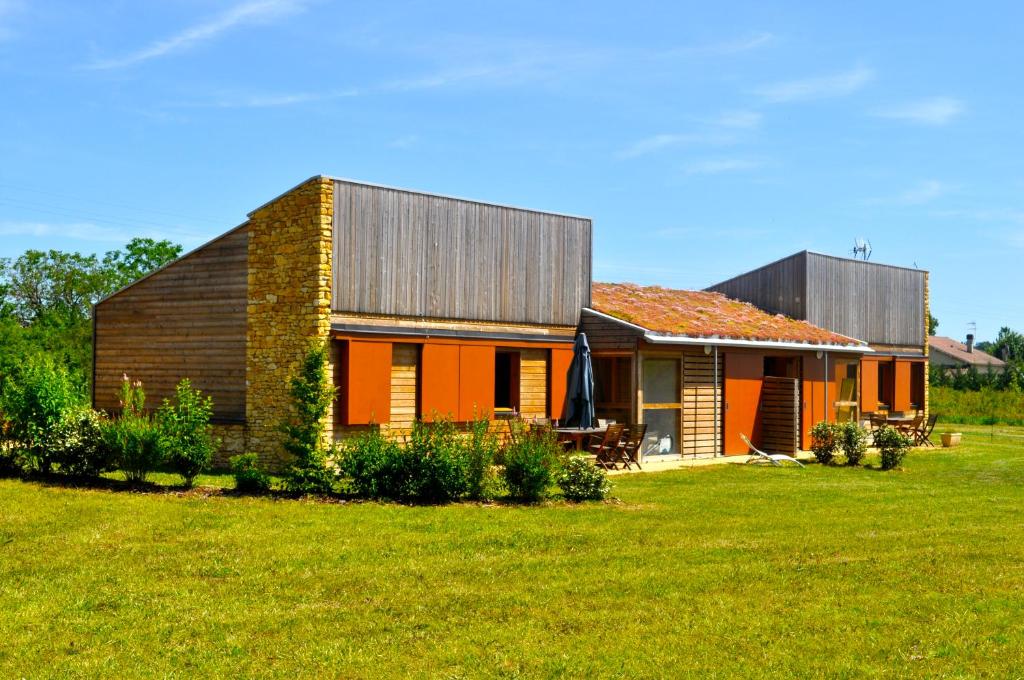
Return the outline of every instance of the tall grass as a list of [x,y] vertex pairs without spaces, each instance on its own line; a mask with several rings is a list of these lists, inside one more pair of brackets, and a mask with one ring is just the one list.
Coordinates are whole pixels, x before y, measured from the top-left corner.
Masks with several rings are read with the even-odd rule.
[[939,422],[988,425],[998,424],[1017,425],[1024,425],[1024,393],[1013,391],[999,391],[988,388],[977,391],[963,391],[948,387],[932,386],[930,390],[930,411],[939,415]]

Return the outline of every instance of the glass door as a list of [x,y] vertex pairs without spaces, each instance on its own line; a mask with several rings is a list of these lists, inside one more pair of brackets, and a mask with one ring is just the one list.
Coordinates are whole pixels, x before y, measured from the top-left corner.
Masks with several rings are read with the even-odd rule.
[[681,360],[674,358],[648,358],[643,361],[642,368],[643,372],[642,381],[643,420],[647,427],[646,439],[644,445],[644,457],[679,455],[681,451]]

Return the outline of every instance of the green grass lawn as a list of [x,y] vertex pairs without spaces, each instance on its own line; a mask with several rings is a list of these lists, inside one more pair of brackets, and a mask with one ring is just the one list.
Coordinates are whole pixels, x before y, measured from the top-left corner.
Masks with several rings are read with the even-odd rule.
[[[407,507],[377,504],[330,504],[229,496],[80,490],[9,480],[0,483],[0,677],[231,676],[595,677],[762,676],[1021,676],[1024,643],[1024,429],[957,427],[966,433],[961,449],[912,452],[901,472],[809,466],[806,470],[721,466],[616,478],[616,503],[581,505]],[[224,484],[224,478],[203,478],[202,483]]]

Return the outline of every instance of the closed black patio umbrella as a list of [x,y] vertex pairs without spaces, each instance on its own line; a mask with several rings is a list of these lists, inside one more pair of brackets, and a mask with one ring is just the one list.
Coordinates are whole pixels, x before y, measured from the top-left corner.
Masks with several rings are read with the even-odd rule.
[[574,354],[568,374],[567,395],[567,412],[566,425],[578,427],[584,429],[592,428],[595,422],[594,399],[594,377],[589,346],[585,334],[581,333],[576,336],[574,348]]

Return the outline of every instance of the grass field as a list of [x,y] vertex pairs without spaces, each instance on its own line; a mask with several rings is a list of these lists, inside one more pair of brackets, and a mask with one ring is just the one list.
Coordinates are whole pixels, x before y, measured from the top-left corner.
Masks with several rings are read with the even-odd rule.
[[807,675],[963,676],[1020,677],[1024,650],[1024,429],[964,427],[965,445],[953,451],[913,452],[898,472],[808,466],[807,470],[716,466],[615,479],[617,503],[582,505],[409,507],[375,504],[328,504],[214,495],[149,494],[71,489],[10,480],[0,483],[0,677],[193,676],[466,677],[635,677]]

